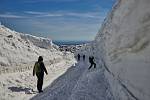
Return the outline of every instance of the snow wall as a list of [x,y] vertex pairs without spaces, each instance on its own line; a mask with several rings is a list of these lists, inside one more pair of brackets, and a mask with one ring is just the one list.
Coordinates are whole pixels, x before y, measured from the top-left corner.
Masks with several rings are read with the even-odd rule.
[[44,57],[44,61],[49,62],[56,60],[56,59],[60,61],[62,58],[63,60],[64,55],[63,53],[59,51],[54,47],[56,45],[52,43],[52,40],[44,38],[32,36],[33,35],[25,35],[22,33],[17,32],[12,30],[8,28],[3,25],[0,25],[0,74],[3,69],[4,71],[4,73],[7,68],[9,69],[12,68],[14,69],[14,67],[19,66],[19,67],[25,65],[33,65],[37,60],[38,56],[42,56],[41,55]]
[[51,49],[53,44],[51,39],[39,37],[33,36],[29,34],[21,34],[21,37],[27,41],[28,39],[30,41],[35,45],[41,48],[47,49]]
[[103,65],[106,69],[105,74],[108,79],[112,89],[113,94],[115,98],[115,100],[150,100],[150,46],[150,0],[118,0],[112,10],[104,21],[101,28],[98,33],[93,43],[92,44],[93,52],[100,62],[103,62]]

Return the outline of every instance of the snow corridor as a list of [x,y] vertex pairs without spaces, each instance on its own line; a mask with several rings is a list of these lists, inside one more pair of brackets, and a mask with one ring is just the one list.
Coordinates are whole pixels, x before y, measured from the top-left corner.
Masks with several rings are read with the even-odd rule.
[[79,61],[79,62],[72,66],[62,75],[52,82],[49,86],[45,88],[43,93],[38,94],[31,98],[30,100],[114,100],[113,96],[112,95],[110,87],[104,75],[104,71],[103,68],[98,65],[97,64],[97,68],[94,68],[94,67],[89,70],[88,71],[89,64],[84,61]]

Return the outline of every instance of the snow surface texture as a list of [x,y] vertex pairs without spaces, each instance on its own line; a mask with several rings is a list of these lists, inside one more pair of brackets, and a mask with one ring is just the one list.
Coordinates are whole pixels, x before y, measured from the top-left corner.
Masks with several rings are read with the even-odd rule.
[[45,38],[37,37],[29,35],[25,35],[21,33],[16,32],[2,25],[0,25],[0,46],[1,44],[0,51],[0,100],[28,100],[32,97],[37,94],[36,83],[37,80],[35,75],[35,77],[32,76],[33,65],[38,58],[38,56],[42,55],[44,59],[44,62],[48,71],[48,75],[46,76],[45,77],[44,84],[44,88],[51,84],[53,80],[54,80],[64,73],[70,66],[75,63],[74,55],[68,52],[63,53],[57,50],[57,46],[53,44],[51,40]]
[[150,99],[150,73],[149,75],[150,69],[150,44],[149,46],[150,38],[150,0],[118,0],[116,5],[113,8],[111,12],[105,20],[91,47],[92,48],[94,48],[92,52],[96,52],[95,56],[103,63],[106,70],[105,74],[108,79],[112,89],[115,100],[148,100]]
[[63,53],[57,50],[56,50],[55,46],[56,47],[52,42],[51,40],[43,38],[41,38],[29,35],[24,35],[24,34],[13,31],[6,27],[2,25],[0,25],[0,46],[1,44],[0,51],[0,74],[3,73],[13,72],[20,69],[20,65],[22,68],[23,69],[30,69],[35,62],[36,61],[37,61],[38,56],[43,56],[45,61],[50,63],[55,60],[59,60],[63,59]]
[[27,41],[29,40],[30,41],[35,45],[41,48],[49,49],[53,47],[52,46],[53,44],[51,39],[39,37],[34,36],[27,34],[21,34],[21,37]]
[[[28,99],[35,100],[114,100],[108,83],[104,75],[104,69],[102,69],[98,64],[97,67],[99,68],[88,70],[89,65],[88,60],[88,55],[86,55],[86,62],[82,61],[75,64],[75,62],[74,55],[68,52],[64,52],[64,53],[57,51],[52,45],[48,45],[49,41],[48,39],[46,42],[44,38],[45,45],[44,43],[45,48],[40,46],[44,44],[42,38],[40,38],[28,35],[27,36],[17,32],[11,30],[1,25],[0,29],[0,33],[1,37],[0,41],[1,45],[2,45],[0,49],[1,64],[0,68],[1,70],[0,81],[1,79],[0,86],[0,100],[30,100]],[[34,63],[39,55],[43,55],[44,57],[44,62],[48,71],[48,76],[45,76],[44,85],[44,92],[39,94],[37,93],[36,84],[36,77],[32,77],[32,71]],[[38,43],[39,41],[39,44],[35,44]]]
[[[34,96],[38,94],[36,86],[37,79],[35,75],[33,78],[32,74],[32,70],[27,70],[29,71],[17,72],[13,73],[5,74],[0,75],[0,100],[28,100]],[[45,75],[43,87],[44,88],[48,86],[50,84],[56,79],[64,73],[74,62],[71,62],[74,60],[67,61],[66,63],[66,60],[60,60],[62,61],[54,64],[48,65],[46,65],[46,66],[48,73],[48,75]]]
[[53,81],[51,85],[46,88],[43,93],[37,95],[30,100],[114,100],[112,94],[111,94],[109,85],[104,75],[104,71],[103,69],[98,67],[99,68],[88,70],[89,65],[88,60],[87,58],[85,62],[83,61],[82,60],[77,63],[71,67],[61,76],[54,81]]

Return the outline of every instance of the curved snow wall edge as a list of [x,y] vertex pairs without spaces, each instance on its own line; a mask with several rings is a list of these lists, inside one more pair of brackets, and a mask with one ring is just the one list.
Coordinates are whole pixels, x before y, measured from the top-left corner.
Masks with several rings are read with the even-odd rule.
[[128,100],[126,99],[135,100],[149,100],[150,96],[150,86],[149,88],[150,81],[149,76],[150,78],[149,70],[150,72],[150,44],[149,46],[150,38],[150,5],[150,1],[148,0],[118,0],[118,2],[113,8],[111,12],[105,20],[100,30],[95,39],[95,43],[93,44],[94,48],[98,48],[94,51],[99,54],[95,55],[104,62],[104,66],[106,69],[106,76],[108,79],[112,89],[114,95],[116,99],[117,100]]

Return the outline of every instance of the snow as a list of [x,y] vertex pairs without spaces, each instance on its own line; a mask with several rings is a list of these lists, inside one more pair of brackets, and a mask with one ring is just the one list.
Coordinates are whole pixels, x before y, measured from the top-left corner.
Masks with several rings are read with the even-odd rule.
[[[29,100],[27,99],[36,100],[149,100],[150,96],[150,73],[149,75],[150,69],[150,47],[149,43],[150,37],[149,31],[150,33],[150,0],[118,0],[117,2],[110,12],[102,25],[102,26],[95,38],[95,40],[90,43],[82,45],[80,49],[74,53],[76,58],[76,54],[84,55],[84,53],[86,57],[86,61],[80,61],[75,64],[74,55],[68,52],[60,52],[57,46],[53,44],[51,40],[44,38],[37,37],[29,35],[25,35],[11,30],[2,25],[1,24],[0,31],[0,46],[1,44],[0,53],[0,81],[0,90],[1,88],[0,95],[1,99],[13,100],[18,99]],[[40,54],[44,57],[46,65],[49,66],[48,69],[49,75],[45,76],[44,91],[43,93],[38,94],[34,91],[36,91],[36,78],[33,78],[32,75],[31,68],[33,68],[33,64],[37,59]],[[92,68],[93,69],[88,70],[89,65],[88,60],[88,56],[94,56],[97,67],[96,69]],[[19,93],[20,97],[17,97]]]
[[[52,41],[48,39],[42,38],[37,38],[39,37],[25,35],[22,33],[20,33],[13,31],[10,29],[2,25],[2,27],[0,27],[0,46],[1,44],[0,51],[0,64],[1,70],[0,68],[0,73],[4,73],[1,71],[7,69],[10,71],[12,67],[14,69],[21,66],[28,66],[34,64],[35,61],[37,61],[38,56],[43,56],[46,61],[48,62],[54,59],[63,59],[63,53],[57,50],[55,45],[53,45]],[[39,45],[36,44],[40,43],[39,44]],[[43,46],[43,48],[40,47]],[[24,36],[24,39],[23,37]],[[25,37],[26,36],[26,39]],[[46,45],[43,45],[44,44]]]
[[41,48],[46,48],[47,49],[51,48],[53,44],[51,39],[40,37],[33,36],[28,34],[21,34],[21,38],[25,39],[27,42],[29,40],[30,41],[35,45]]
[[[6,74],[2,74],[0,78],[1,82],[0,83],[0,90],[1,88],[0,95],[0,100],[28,100],[35,95],[38,94],[36,87],[36,83],[37,81],[36,77],[33,77],[32,74],[32,70],[28,70],[28,71],[12,73]],[[46,65],[46,67],[48,71],[48,75],[45,75],[44,81],[44,85],[43,88],[47,87],[49,84],[62,74],[71,66],[73,62],[71,60],[68,64],[65,60],[62,60],[61,62],[50,65]],[[18,96],[19,94],[19,98]]]
[[103,71],[104,70],[100,68],[96,69],[88,70],[89,64],[89,63],[82,61],[80,61],[73,66],[69,68],[66,72],[54,81],[51,84],[51,85],[46,88],[43,93],[37,95],[30,100],[114,100],[112,95],[109,89],[109,85],[104,75]]
[[105,68],[105,76],[108,81],[115,100],[149,100],[150,96],[150,86],[149,88],[150,81],[149,76],[150,78],[150,66],[149,68],[150,63],[149,58],[150,60],[150,47],[149,43],[150,37],[150,33],[149,35],[150,29],[149,27],[150,23],[150,1],[148,0],[117,0],[117,2],[113,8],[104,21],[101,28],[95,38],[95,40],[90,43],[83,46],[80,50],[76,52],[78,54],[79,52],[82,56],[83,54],[90,55],[94,55],[96,60],[96,63],[100,65],[102,64],[102,67]]
[[149,35],[150,29],[149,27],[150,23],[150,1],[148,0],[118,0],[116,5],[115,5],[110,13],[109,13],[97,35],[94,42],[91,46],[91,48],[94,47],[93,53],[94,52],[96,52],[95,56],[104,63],[105,63],[105,69],[106,67],[105,75],[108,79],[112,89],[115,100],[126,100],[130,99],[130,100],[134,99],[139,100],[149,100],[150,96],[150,86],[149,88],[150,81],[149,76],[150,78],[149,70],[150,72],[150,66],[149,68],[150,63],[149,58],[150,60],[150,47],[149,43],[150,37],[150,33]]
[[[63,59],[54,59],[54,60],[53,64],[51,60],[51,62],[44,61],[45,64],[49,74],[46,76],[45,74],[44,83],[44,92],[39,94],[37,93],[36,84],[36,77],[32,77],[32,71],[31,69],[27,70],[22,70],[19,72],[6,73],[2,73],[0,79],[1,80],[0,85],[0,89],[4,91],[0,91],[0,99],[5,100],[17,100],[15,99],[24,100],[30,100],[28,99],[35,100],[85,100],[114,100],[113,96],[111,92],[111,89],[109,85],[107,80],[104,75],[104,69],[100,66],[102,65],[97,65],[97,68],[95,69],[88,70],[89,65],[88,60],[88,56],[90,55],[86,55],[86,61],[82,61],[76,62],[73,57],[74,57],[71,53],[67,52],[63,53]],[[32,67],[33,69],[33,64]]]
[[[58,48],[54,43],[53,45],[52,40],[44,38],[32,36],[33,35],[25,35],[22,33],[17,32],[12,30],[8,28],[3,25],[1,25],[0,30],[0,46],[1,44],[0,51],[0,100],[27,100],[37,94],[36,83],[37,78],[32,76],[32,72],[34,64],[37,60],[39,56],[43,56],[45,65],[48,70],[49,75],[45,76],[44,87],[48,86],[50,83],[66,71],[71,65],[75,63],[74,55],[72,53],[68,52],[63,53],[56,49]],[[43,46],[45,47],[40,47]]]

